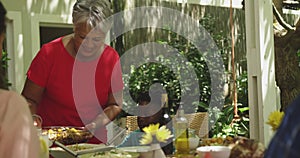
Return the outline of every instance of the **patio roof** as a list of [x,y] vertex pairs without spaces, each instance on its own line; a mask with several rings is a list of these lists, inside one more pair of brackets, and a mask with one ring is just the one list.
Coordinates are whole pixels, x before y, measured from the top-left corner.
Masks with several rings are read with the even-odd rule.
[[[205,6],[209,6],[226,7],[230,7],[230,0],[164,0],[170,2],[184,3],[195,4],[199,4]],[[242,9],[243,6],[242,3],[243,0],[232,0],[232,6],[233,8]]]

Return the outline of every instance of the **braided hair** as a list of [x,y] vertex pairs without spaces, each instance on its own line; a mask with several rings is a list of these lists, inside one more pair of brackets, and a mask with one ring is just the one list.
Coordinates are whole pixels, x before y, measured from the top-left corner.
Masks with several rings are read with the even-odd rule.
[[[0,1],[0,36],[4,36],[3,34],[5,33],[6,27],[6,14],[7,12],[2,3]],[[1,61],[2,54],[0,54],[0,88],[7,89],[4,81],[4,76],[2,64],[2,59]],[[0,53],[2,53],[2,50],[0,50]],[[1,42],[0,44],[2,44]]]
[[7,12],[2,3],[0,1],[0,33],[4,33],[6,29],[6,14]]

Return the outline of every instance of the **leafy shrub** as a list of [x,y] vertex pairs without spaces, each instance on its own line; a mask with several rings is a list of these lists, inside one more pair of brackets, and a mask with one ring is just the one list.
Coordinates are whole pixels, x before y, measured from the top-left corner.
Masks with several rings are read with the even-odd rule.
[[[187,60],[177,60],[180,58],[174,58],[170,59],[162,55],[156,57],[157,62],[148,62],[138,67],[131,66],[130,75],[125,73],[125,86],[129,87],[130,95],[134,103],[126,102],[124,108],[128,112],[134,112],[135,108],[137,95],[141,92],[148,91],[151,85],[158,83],[167,91],[169,99],[169,112],[175,115],[178,103],[182,100],[181,96],[186,95],[199,98],[197,100],[185,104],[193,105],[186,111],[188,113],[204,111],[209,111],[212,129],[210,135],[212,137],[229,135],[232,136],[238,135],[245,136],[249,136],[249,120],[248,114],[249,110],[248,105],[247,78],[247,73],[245,72],[237,78],[237,84],[238,100],[239,104],[238,107],[240,118],[233,121],[233,111],[232,100],[229,98],[226,99],[221,108],[217,108],[209,107],[210,103],[222,100],[223,95],[216,98],[212,98],[212,88],[223,93],[223,85],[217,85],[217,87],[211,87],[211,82],[212,78],[217,76],[211,76],[208,65],[213,65],[216,63],[208,63],[205,58],[205,52],[199,52],[195,45],[183,37],[165,29],[168,38],[161,39],[157,41],[158,43],[172,47],[168,52],[174,55],[176,54],[186,59]],[[218,47],[225,65],[227,68],[228,58],[228,54],[230,47],[229,40],[225,33],[219,30],[214,30],[217,21],[212,17],[208,16],[201,19],[200,24],[208,31]],[[187,65],[195,71],[197,82],[197,87],[189,88],[196,85],[190,85],[191,81],[189,80],[185,80],[181,83],[182,76],[177,74],[189,75],[185,67],[179,65]],[[177,65],[171,63],[179,63]],[[219,74],[222,72],[217,72],[215,73]],[[132,100],[127,98],[127,101]],[[127,115],[124,112],[123,115]]]
[[11,87],[11,82],[10,84],[7,76],[8,64],[8,60],[11,60],[8,58],[8,54],[6,52],[2,51],[2,55],[0,71],[0,88],[4,89],[8,89],[9,87],[10,85]]

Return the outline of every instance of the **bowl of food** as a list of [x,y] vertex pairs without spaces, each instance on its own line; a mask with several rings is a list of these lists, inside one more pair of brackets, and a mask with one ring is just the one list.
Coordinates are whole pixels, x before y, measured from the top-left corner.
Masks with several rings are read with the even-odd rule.
[[200,139],[196,133],[197,132],[193,129],[188,128],[190,129],[188,129],[189,137],[189,148],[192,150],[196,149],[198,146],[200,142]]
[[193,137],[189,138],[189,148],[192,150],[196,149],[198,147],[200,139],[199,137]]
[[200,156],[201,157],[219,158],[229,158],[231,152],[231,148],[227,146],[201,146],[203,147],[198,147],[196,150],[197,152]]
[[85,129],[83,128],[85,127],[81,127],[63,126],[51,126],[49,127],[44,127],[43,130],[43,134],[49,135],[48,136],[49,140],[52,141],[57,141],[65,145],[75,144],[78,143],[82,143],[86,142],[91,138],[93,137],[93,134],[89,131]]

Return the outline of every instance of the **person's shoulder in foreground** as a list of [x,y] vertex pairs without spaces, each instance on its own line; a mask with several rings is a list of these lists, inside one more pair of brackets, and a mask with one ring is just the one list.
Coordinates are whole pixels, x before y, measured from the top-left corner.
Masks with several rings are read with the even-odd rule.
[[[18,93],[10,91],[0,89],[0,158],[38,158],[39,150],[39,141],[38,137],[37,132],[33,125],[33,121],[29,110],[28,105],[23,97],[21,97]],[[0,61],[2,57],[2,45],[5,38],[6,22],[6,10],[1,1],[0,2]],[[0,71],[0,86],[4,85],[1,78],[2,76],[1,68]]]
[[28,106],[25,99],[15,92],[3,90],[0,89],[0,129],[1,127],[0,134],[0,158],[38,158],[39,148],[39,142],[36,129],[34,128],[33,123]]
[[285,115],[280,126],[277,130],[275,135],[273,137],[265,153],[265,158],[299,158],[300,156],[300,103],[300,96],[298,96],[295,101],[292,102],[288,107],[285,112]]

